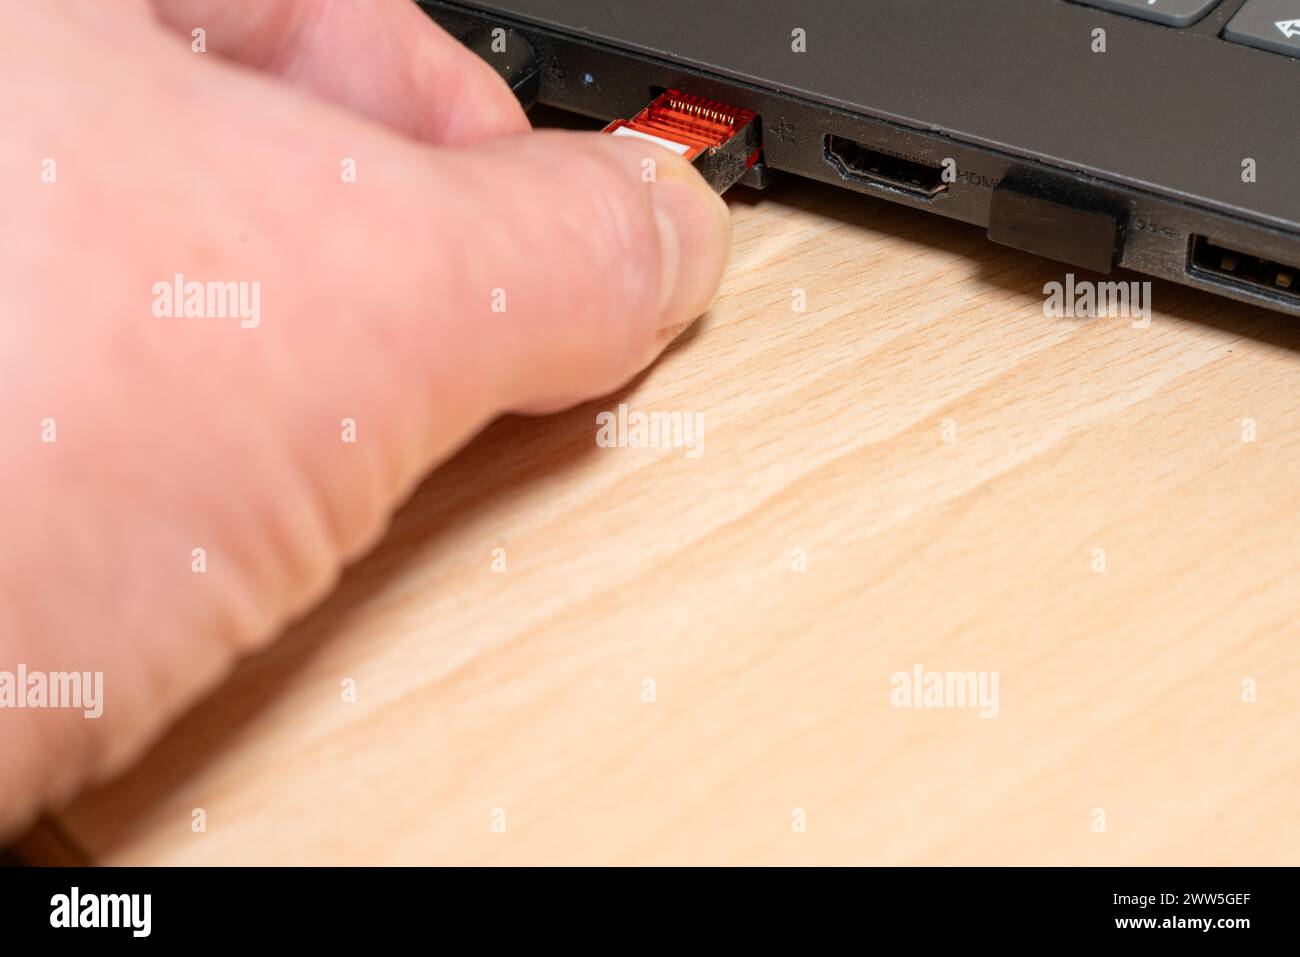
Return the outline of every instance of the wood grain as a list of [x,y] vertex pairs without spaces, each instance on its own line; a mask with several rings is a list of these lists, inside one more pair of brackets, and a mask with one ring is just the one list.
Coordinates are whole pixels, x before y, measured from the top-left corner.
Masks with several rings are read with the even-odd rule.
[[[57,826],[92,859],[109,863],[796,863],[1295,864],[1300,856],[1300,632],[1299,628],[1300,333],[1294,320],[1156,282],[1154,323],[1044,318],[1042,289],[1063,267],[988,244],[980,230],[811,183],[734,197],[735,258],[722,294],[708,316],[623,394],[545,419],[502,419],[427,482],[398,515],[384,544],[348,573],[335,595],[195,710],[130,774],[59,813]],[[596,414],[622,401],[634,409],[702,413],[705,451],[596,447]],[[999,673],[999,714],[892,707],[892,674],[924,669]],[[205,809],[207,832],[191,832],[191,809]],[[342,701],[343,680],[357,681],[357,703]],[[505,549],[506,572],[491,571],[493,548]],[[1242,701],[1243,679],[1255,681],[1257,701]],[[1257,441],[1243,442],[1244,419],[1255,421]]]

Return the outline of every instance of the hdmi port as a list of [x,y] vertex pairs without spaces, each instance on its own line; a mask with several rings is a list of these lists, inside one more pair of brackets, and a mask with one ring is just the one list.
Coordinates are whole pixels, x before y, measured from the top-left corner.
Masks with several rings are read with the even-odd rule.
[[1203,236],[1192,236],[1188,270],[1191,274],[1214,278],[1233,286],[1257,292],[1261,292],[1300,303],[1300,268],[1265,259],[1217,245]]
[[825,139],[825,159],[844,179],[866,183],[906,193],[924,199],[930,199],[947,190],[947,184],[942,181],[943,168],[913,161],[871,149],[858,142],[828,134]]

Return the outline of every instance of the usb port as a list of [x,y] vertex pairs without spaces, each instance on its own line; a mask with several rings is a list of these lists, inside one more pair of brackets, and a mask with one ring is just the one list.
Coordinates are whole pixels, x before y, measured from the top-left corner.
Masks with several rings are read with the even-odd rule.
[[1223,247],[1202,236],[1195,235],[1190,238],[1189,274],[1212,278],[1243,289],[1262,293],[1300,303],[1300,268],[1265,259]]
[[861,182],[902,192],[924,199],[931,199],[948,189],[942,178],[943,169],[872,149],[856,141],[828,134],[825,138],[825,159],[846,180]]

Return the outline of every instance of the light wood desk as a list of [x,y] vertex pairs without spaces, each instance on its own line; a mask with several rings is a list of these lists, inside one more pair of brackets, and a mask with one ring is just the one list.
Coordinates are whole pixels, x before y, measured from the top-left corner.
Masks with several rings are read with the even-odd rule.
[[[708,316],[624,394],[545,419],[503,419],[433,477],[397,516],[386,542],[347,574],[337,594],[189,715],[132,773],[53,818],[88,859],[109,863],[504,862],[1297,864],[1300,848],[1300,322],[1157,282],[1153,324],[1044,318],[1042,288],[1064,268],[988,244],[979,230],[810,183],[734,197],[736,252],[722,295]],[[634,409],[703,413],[704,453],[595,447],[596,414],[623,401]],[[892,707],[891,675],[913,669],[998,672],[1000,713]],[[192,809],[206,811],[206,833],[191,831]],[[356,680],[357,702],[342,701],[344,679]],[[1254,679],[1258,700],[1243,702],[1243,679]],[[495,548],[505,549],[506,572],[492,571]]]

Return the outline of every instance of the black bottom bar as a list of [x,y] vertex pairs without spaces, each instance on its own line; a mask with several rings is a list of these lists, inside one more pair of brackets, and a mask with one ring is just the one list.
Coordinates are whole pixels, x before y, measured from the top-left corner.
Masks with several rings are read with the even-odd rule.
[[300,946],[320,942],[334,952],[352,942],[368,945],[419,934],[436,948],[434,933],[499,945],[508,931],[548,944],[615,933],[629,940],[670,942],[715,937],[731,946],[750,935],[772,945],[772,934],[784,931],[803,946],[824,940],[913,941],[921,953],[948,942],[977,946],[1009,942],[1124,942],[1176,950],[1206,942],[1233,948],[1293,937],[1294,873],[1278,869],[923,869],[685,871],[592,875],[581,871],[545,876],[516,871],[395,869],[62,869],[0,868],[0,919],[6,945],[24,943],[89,945],[151,941],[213,945],[288,940]]

